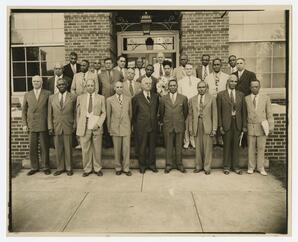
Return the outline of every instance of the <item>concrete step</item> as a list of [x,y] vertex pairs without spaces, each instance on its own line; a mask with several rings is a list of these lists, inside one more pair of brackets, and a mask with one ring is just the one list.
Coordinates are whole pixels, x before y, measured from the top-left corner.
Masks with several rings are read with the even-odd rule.
[[[113,148],[103,149],[102,154],[102,160],[104,168],[114,168],[114,161]],[[186,168],[195,168],[195,149],[189,149],[187,150],[183,150],[183,163]],[[222,168],[223,164],[223,159],[222,157],[223,153],[223,149],[220,147],[214,147],[213,152],[213,157],[212,168]],[[156,147],[156,158],[157,158],[156,162],[157,168],[165,168],[165,149],[161,147]],[[73,167],[76,169],[82,169],[82,157],[81,150],[77,149],[73,149]],[[241,147],[240,154],[240,167],[246,170],[248,161],[247,154],[247,149],[242,149]],[[132,147],[131,152],[131,163],[130,167],[134,169],[138,168],[138,161],[135,155],[134,149]],[[56,168],[56,164],[55,153],[54,149],[50,149],[50,168]],[[24,159],[22,163],[22,168],[30,168],[30,159]],[[267,159],[265,162],[265,167],[268,168],[269,166],[269,162]]]

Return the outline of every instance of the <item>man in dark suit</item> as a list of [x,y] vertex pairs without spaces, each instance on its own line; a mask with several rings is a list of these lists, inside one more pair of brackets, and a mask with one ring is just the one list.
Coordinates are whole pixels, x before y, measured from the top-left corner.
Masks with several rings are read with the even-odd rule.
[[213,71],[212,68],[212,66],[210,64],[210,55],[206,54],[203,54],[201,59],[201,63],[196,69],[196,77],[204,81],[207,76]]
[[76,129],[76,116],[75,112],[76,104],[76,96],[68,92],[66,88],[68,83],[63,79],[59,79],[57,83],[57,88],[59,89],[59,93],[54,94],[49,97],[48,108],[48,125],[49,133],[54,136],[55,149],[57,164],[57,170],[54,174],[54,176],[60,175],[64,172],[66,167],[67,175],[69,176],[73,175],[72,166],[72,135]]
[[29,132],[30,148],[30,154],[31,170],[26,174],[30,176],[34,174],[39,170],[38,149],[38,139],[40,140],[41,156],[42,163],[41,166],[43,168],[46,175],[50,175],[49,160],[49,140],[47,123],[48,107],[48,101],[50,94],[50,92],[41,88],[42,86],[42,78],[39,76],[33,76],[32,80],[33,90],[26,93],[24,97],[22,110],[23,132]]
[[[71,52],[70,55],[70,59],[68,64],[63,67],[63,72],[64,76],[67,76],[72,80],[75,73],[77,73],[81,71],[80,68],[81,66],[77,62],[78,57],[76,52]],[[69,88],[71,85],[71,83],[69,83]]]
[[143,78],[141,84],[143,91],[134,96],[132,100],[133,126],[136,131],[137,139],[139,147],[138,152],[138,157],[139,163],[140,173],[145,173],[146,169],[150,169],[154,172],[159,172],[156,168],[156,158],[155,154],[156,140],[156,135],[158,127],[157,115],[159,103],[158,95],[151,91],[152,85],[152,81],[148,78]]
[[227,82],[227,90],[222,91],[217,95],[218,117],[218,123],[219,129],[223,137],[223,146],[224,151],[223,158],[224,174],[228,175],[232,168],[237,174],[241,175],[242,173],[239,166],[239,145],[241,132],[247,132],[247,122],[246,115],[247,117],[244,95],[242,92],[235,90],[238,80],[236,76],[233,73],[229,78]]
[[[186,96],[177,93],[178,85],[176,79],[169,80],[168,86],[170,93],[169,93],[161,98],[159,107],[160,117],[161,123],[163,124],[163,128],[165,140],[166,156],[166,164],[165,173],[169,173],[173,167],[175,160],[177,169],[183,173],[187,172],[186,171],[183,166],[182,159],[182,150],[183,140],[185,129],[185,121],[187,117],[188,113],[188,100]],[[176,156],[173,158],[173,150]]]
[[145,69],[146,74],[142,76],[136,80],[136,81],[141,83],[143,79],[149,79],[151,82],[152,87],[151,92],[157,93],[157,89],[156,85],[158,80],[153,76],[152,75],[154,71],[154,69],[153,65],[149,64],[148,64]]
[[232,74],[235,74],[238,78],[238,82],[236,87],[236,91],[237,90],[243,93],[244,93],[245,96],[249,95],[251,93],[250,86],[250,82],[256,80],[256,74],[253,72],[249,71],[245,69],[245,59],[243,58],[238,58],[236,62],[237,70],[237,71]]
[[57,87],[57,80],[62,78],[66,80],[68,84],[67,90],[70,91],[70,85],[69,85],[72,81],[72,79],[70,77],[63,75],[63,68],[62,64],[58,63],[56,63],[54,67],[54,76],[50,77],[47,81],[46,85],[46,89],[50,91],[52,93],[50,94],[58,93],[59,91]]

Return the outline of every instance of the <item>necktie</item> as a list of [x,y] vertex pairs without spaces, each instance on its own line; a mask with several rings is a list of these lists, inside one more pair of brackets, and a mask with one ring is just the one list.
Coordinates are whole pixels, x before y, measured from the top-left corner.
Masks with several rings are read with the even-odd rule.
[[254,108],[256,109],[256,96],[255,94],[253,101]]
[[216,73],[215,76],[215,82],[216,90],[216,94],[218,91],[218,86],[219,80],[218,73]]
[[207,75],[207,67],[205,65],[204,70],[204,74],[203,79],[204,81]]
[[230,99],[232,106],[232,111],[235,111],[235,104],[233,95],[233,91],[231,89],[230,94]]
[[118,100],[120,104],[121,106],[122,104],[121,95],[118,95]]
[[138,68],[139,73],[139,77],[141,77],[141,69]]
[[35,94],[36,99],[38,102],[39,97],[39,93],[36,89]]
[[160,64],[159,76],[161,77],[163,74],[162,68],[162,64]]
[[147,99],[150,104],[151,99],[149,94],[147,94]]
[[93,104],[92,101],[92,96],[90,93],[89,102],[88,109],[88,113],[91,113],[92,111]]
[[60,107],[63,108],[63,94],[61,94],[60,103]]
[[129,85],[129,89],[131,96],[134,96],[133,85],[132,84],[132,80]]
[[203,95],[200,95],[200,106],[199,104],[200,107],[199,112],[199,116],[202,117],[203,115]]
[[83,86],[85,89],[86,85],[86,78],[85,80],[86,76],[86,73],[83,73]]
[[171,94],[171,100],[174,105],[175,102],[175,98],[174,94]]

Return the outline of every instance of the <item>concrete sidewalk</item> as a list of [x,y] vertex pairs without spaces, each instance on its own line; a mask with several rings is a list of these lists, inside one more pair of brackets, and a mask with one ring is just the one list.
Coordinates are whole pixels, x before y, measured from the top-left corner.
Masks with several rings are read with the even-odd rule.
[[134,169],[131,178],[124,175],[116,176],[114,170],[110,169],[103,170],[105,176],[99,177],[93,174],[85,178],[81,176],[82,170],[76,170],[73,176],[69,177],[65,174],[57,177],[49,176],[39,173],[29,177],[25,175],[28,170],[23,169],[12,181],[12,227],[14,232],[65,232],[73,234],[83,233],[94,234],[125,233],[204,233],[225,232],[286,233],[287,218],[286,211],[286,192],[279,181],[270,175],[265,177],[257,173],[251,175],[245,174],[241,176],[232,173],[226,177],[221,170],[214,170],[208,177],[204,173],[194,174],[191,169],[185,174],[175,171],[165,175],[162,169],[157,173],[147,172],[143,175]]

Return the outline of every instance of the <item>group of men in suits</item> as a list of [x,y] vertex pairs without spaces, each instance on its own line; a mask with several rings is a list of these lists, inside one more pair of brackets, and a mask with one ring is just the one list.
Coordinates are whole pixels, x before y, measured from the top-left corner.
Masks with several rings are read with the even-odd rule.
[[[185,53],[180,56],[180,65],[172,71],[170,62],[165,60],[163,52],[157,55],[158,62],[154,65],[148,64],[142,72],[141,59],[137,59],[137,69],[125,68],[126,60],[124,56],[118,56],[115,69],[111,57],[104,60],[104,70],[94,72],[89,70],[89,60],[82,60],[81,64],[77,64],[77,54],[73,52],[70,55],[70,63],[64,66],[57,63],[54,67],[54,76],[43,86],[50,91],[42,89],[42,78],[36,75],[32,80],[33,90],[25,94],[23,108],[23,130],[30,133],[30,151],[31,169],[27,175],[35,174],[39,169],[37,146],[39,137],[41,150],[42,166],[45,174],[50,174],[48,144],[48,134],[53,135],[56,150],[57,170],[53,175],[59,175],[65,171],[72,176],[72,158],[73,132],[78,136],[82,149],[84,177],[88,176],[93,170],[99,176],[103,176],[101,154],[102,145],[109,147],[113,143],[116,175],[123,173],[129,176],[130,150],[131,135],[133,127],[140,172],[144,174],[147,168],[157,173],[155,151],[158,126],[162,126],[166,152],[166,162],[165,173],[169,173],[174,167],[185,173],[182,161],[182,147],[186,148],[190,145],[196,149],[195,174],[203,170],[208,176],[211,170],[213,143],[213,137],[222,136],[224,153],[223,161],[225,175],[232,170],[242,175],[239,165],[239,144],[244,133],[248,133],[249,152],[248,173],[251,174],[256,168],[261,174],[266,175],[264,168],[264,154],[266,139],[262,124],[265,119],[271,132],[274,126],[270,100],[267,96],[259,93],[260,84],[254,73],[245,69],[245,60],[231,55],[228,60],[232,71],[235,66],[238,70],[229,75],[222,72],[222,61],[216,57],[210,65],[210,55],[202,55],[202,66],[194,69]],[[166,80],[166,88],[164,93],[158,93],[158,84],[162,80]],[[136,69],[139,75],[136,79]]]

